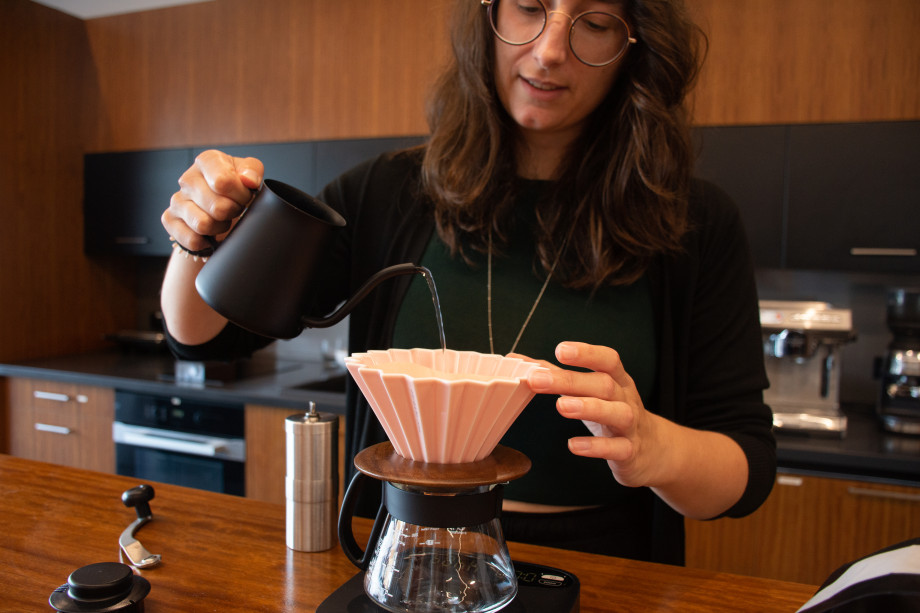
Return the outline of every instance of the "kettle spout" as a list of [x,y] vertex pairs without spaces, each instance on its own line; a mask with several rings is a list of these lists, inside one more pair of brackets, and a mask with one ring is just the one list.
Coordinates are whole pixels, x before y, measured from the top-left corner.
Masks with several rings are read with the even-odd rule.
[[374,274],[347,300],[333,313],[328,318],[321,318],[303,317],[301,321],[304,327],[313,328],[323,328],[332,326],[344,319],[374,288],[382,282],[397,276],[408,274],[421,274],[425,276],[430,276],[431,272],[427,268],[410,263],[405,263],[388,267]]

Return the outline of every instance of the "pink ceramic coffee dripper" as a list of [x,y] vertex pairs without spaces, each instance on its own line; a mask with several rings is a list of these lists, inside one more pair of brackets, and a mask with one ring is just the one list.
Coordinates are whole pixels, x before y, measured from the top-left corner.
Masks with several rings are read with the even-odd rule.
[[[529,458],[497,443],[534,395],[525,380],[539,365],[522,359],[467,351],[423,349],[394,349],[354,354],[344,362],[387,433],[390,440],[359,451],[354,460],[357,471],[344,495],[338,533],[344,554],[364,573],[363,583],[366,597],[388,611],[417,611],[421,613],[485,613],[499,610],[515,598],[519,586],[499,521],[504,484],[525,474],[530,468]],[[382,481],[382,503],[365,549],[361,550],[354,537],[350,522],[362,484],[371,480]]]
[[388,349],[355,354],[345,359],[346,366],[379,419],[396,452],[407,459],[442,464],[473,462],[486,458],[534,395],[526,383],[529,374],[542,366],[518,358],[467,351],[424,349]]

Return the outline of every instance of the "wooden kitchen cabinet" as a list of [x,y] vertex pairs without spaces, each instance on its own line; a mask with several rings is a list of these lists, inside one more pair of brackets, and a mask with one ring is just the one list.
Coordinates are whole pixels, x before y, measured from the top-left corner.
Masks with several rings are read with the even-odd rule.
[[[285,504],[286,444],[285,419],[297,413],[295,409],[256,405],[246,405],[245,409],[247,457],[246,464],[246,497],[281,504]],[[339,442],[338,447],[339,503],[344,492],[341,480],[344,474],[344,419],[340,415],[338,431]],[[317,411],[323,412],[322,406]]]
[[759,510],[746,518],[717,520],[708,522],[687,521],[687,567],[698,568],[820,585],[838,567],[883,548],[920,535],[920,488],[833,478],[780,474],[769,498]]
[[110,389],[66,383],[18,378],[9,378],[6,382],[6,411],[9,422],[9,453],[16,456],[74,467],[113,473],[115,469],[115,448],[112,435],[112,426],[114,419],[114,391]]

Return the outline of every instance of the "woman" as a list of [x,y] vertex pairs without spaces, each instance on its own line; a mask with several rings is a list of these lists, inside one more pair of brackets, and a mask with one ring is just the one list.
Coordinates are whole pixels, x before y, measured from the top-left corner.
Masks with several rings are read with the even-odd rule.
[[[668,563],[683,563],[683,517],[742,516],[757,508],[770,492],[776,468],[770,411],[761,398],[765,385],[754,274],[736,209],[717,188],[691,179],[692,154],[683,102],[697,71],[699,34],[678,0],[504,0],[481,3],[459,0],[453,30],[454,61],[437,83],[429,113],[431,140],[421,149],[378,157],[331,183],[320,196],[349,220],[328,256],[327,277],[316,286],[314,313],[328,312],[377,269],[407,260],[430,268],[438,284],[450,348],[520,354],[546,362],[551,373],[528,380],[537,395],[501,442],[530,456],[534,469],[506,487],[503,520],[506,538]],[[264,173],[261,163],[213,152],[202,154],[183,176],[162,222],[183,249],[205,249],[203,235],[223,233],[244,208]],[[177,353],[186,357],[247,352],[267,343],[228,324],[201,302],[192,285],[200,263],[178,252],[171,260],[163,285],[163,313]],[[349,350],[438,345],[430,301],[420,279],[403,278],[380,286],[350,317]],[[353,385],[347,393],[346,452],[348,456],[386,437]]]

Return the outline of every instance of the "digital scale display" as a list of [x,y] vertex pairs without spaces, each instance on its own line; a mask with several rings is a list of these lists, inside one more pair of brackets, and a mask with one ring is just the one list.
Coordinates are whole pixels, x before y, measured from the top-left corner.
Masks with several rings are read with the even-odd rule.
[[525,585],[527,586],[551,588],[564,588],[571,584],[574,580],[572,575],[559,570],[532,564],[520,562],[513,562],[516,573],[516,576],[519,586]]

